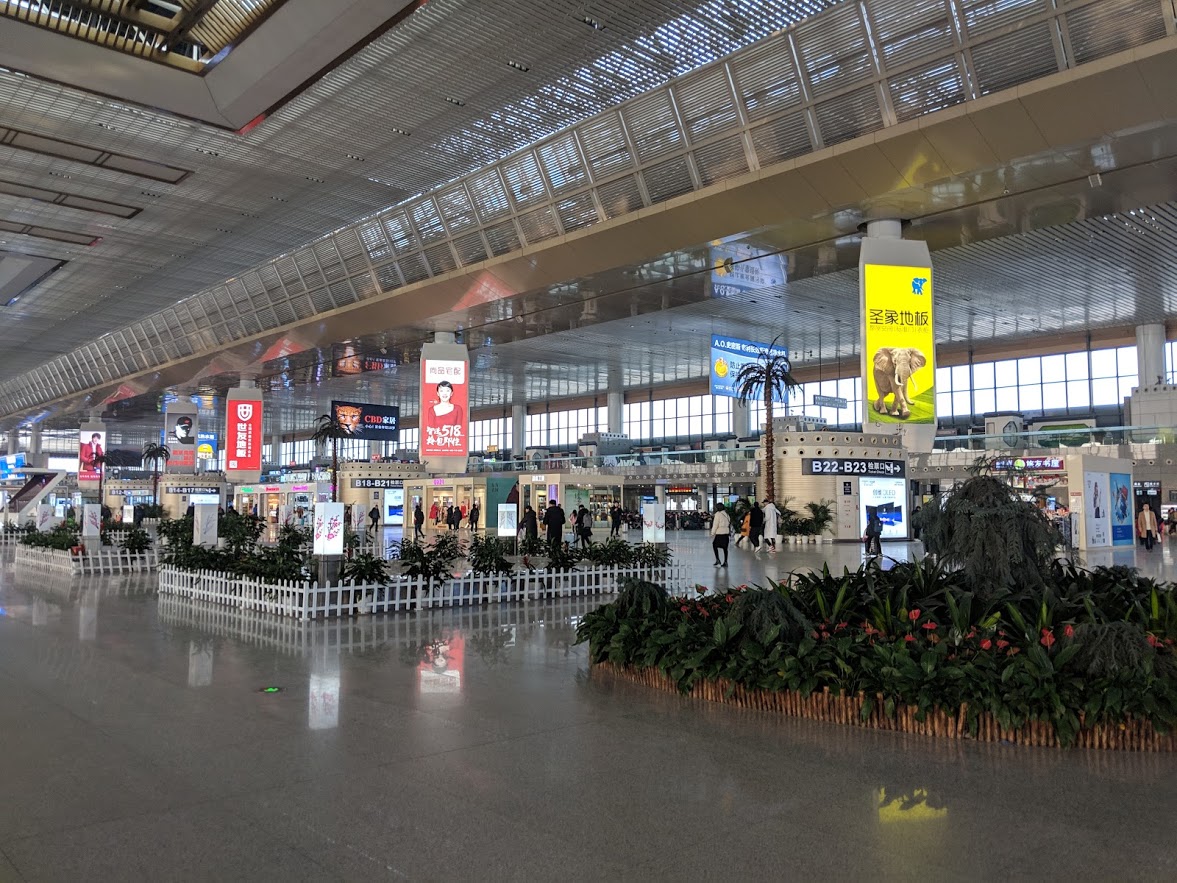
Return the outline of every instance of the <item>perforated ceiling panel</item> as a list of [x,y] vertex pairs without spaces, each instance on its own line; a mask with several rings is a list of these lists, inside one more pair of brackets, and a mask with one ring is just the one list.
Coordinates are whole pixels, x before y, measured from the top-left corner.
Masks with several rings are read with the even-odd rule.
[[[0,387],[10,414],[91,385],[96,377],[121,376],[349,303],[642,208],[737,175],[1079,63],[1071,23],[1087,60],[1164,35],[1163,7],[1152,0],[1100,0],[1049,4],[1042,0],[874,0],[864,3],[715,0],[708,2],[512,3],[509,7],[463,0],[435,0],[294,101],[247,139],[235,139],[5,75],[15,91],[5,110],[23,115],[32,108],[54,133],[97,124],[105,147],[195,171],[173,189],[137,183],[142,201],[160,200],[132,221],[95,226],[110,231],[92,254],[71,250],[72,264],[52,278],[0,335],[8,373],[134,319],[230,273],[240,278],[212,288]],[[397,206],[269,263],[260,261],[382,203]],[[67,173],[73,168],[36,154],[11,157],[39,179]],[[97,170],[84,182],[102,199],[127,177]],[[593,113],[599,114],[556,136],[549,133]],[[26,333],[37,322],[50,336]],[[699,65],[736,50],[723,63]]]

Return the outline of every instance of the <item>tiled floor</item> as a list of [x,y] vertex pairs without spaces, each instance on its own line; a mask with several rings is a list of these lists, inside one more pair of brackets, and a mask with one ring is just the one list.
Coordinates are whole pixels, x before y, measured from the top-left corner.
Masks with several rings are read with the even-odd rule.
[[[1171,880],[1177,878],[1177,758],[955,743],[853,730],[706,705],[592,677],[574,623],[596,601],[576,600],[301,625],[153,595],[144,578],[63,579],[4,565],[0,577],[0,880],[537,880],[924,879]],[[754,583],[829,559],[834,566],[857,564],[857,546],[810,546],[765,557],[733,549],[726,579]],[[720,580],[704,536],[683,534],[672,543],[705,583]],[[1177,568],[1170,548],[1138,556],[1143,567],[1172,577]],[[417,647],[443,638],[449,643],[446,667],[420,663]]]

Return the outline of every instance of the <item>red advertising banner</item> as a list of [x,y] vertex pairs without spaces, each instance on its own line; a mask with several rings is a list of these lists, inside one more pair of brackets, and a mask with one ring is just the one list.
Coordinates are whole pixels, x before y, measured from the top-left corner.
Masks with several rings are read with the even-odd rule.
[[466,457],[468,453],[468,362],[464,360],[432,359],[422,358],[420,453],[422,457]]
[[262,402],[255,399],[242,399],[233,397],[234,391],[230,391],[227,401],[226,454],[226,471],[260,471],[262,464],[263,431],[262,422]]

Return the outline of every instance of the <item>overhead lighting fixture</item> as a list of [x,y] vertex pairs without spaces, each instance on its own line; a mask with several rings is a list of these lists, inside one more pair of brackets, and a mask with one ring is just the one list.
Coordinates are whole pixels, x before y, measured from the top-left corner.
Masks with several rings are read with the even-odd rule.
[[529,72],[531,67],[525,64],[514,61],[507,61],[508,65],[513,68],[519,71],[524,72]]
[[411,132],[401,128],[397,127],[392,127],[391,130],[393,133],[408,137],[411,136]]
[[446,97],[446,101],[456,106],[465,106],[465,102],[459,99],[452,97]]
[[581,21],[595,30],[603,30],[603,25],[598,21],[588,16],[584,16]]

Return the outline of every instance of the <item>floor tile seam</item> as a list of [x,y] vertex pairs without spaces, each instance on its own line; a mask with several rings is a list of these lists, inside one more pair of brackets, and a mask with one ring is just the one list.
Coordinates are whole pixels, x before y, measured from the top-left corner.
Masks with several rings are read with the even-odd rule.
[[20,881],[26,881],[27,879],[21,871],[16,862],[11,855],[0,846],[0,854],[8,863],[16,873]]

